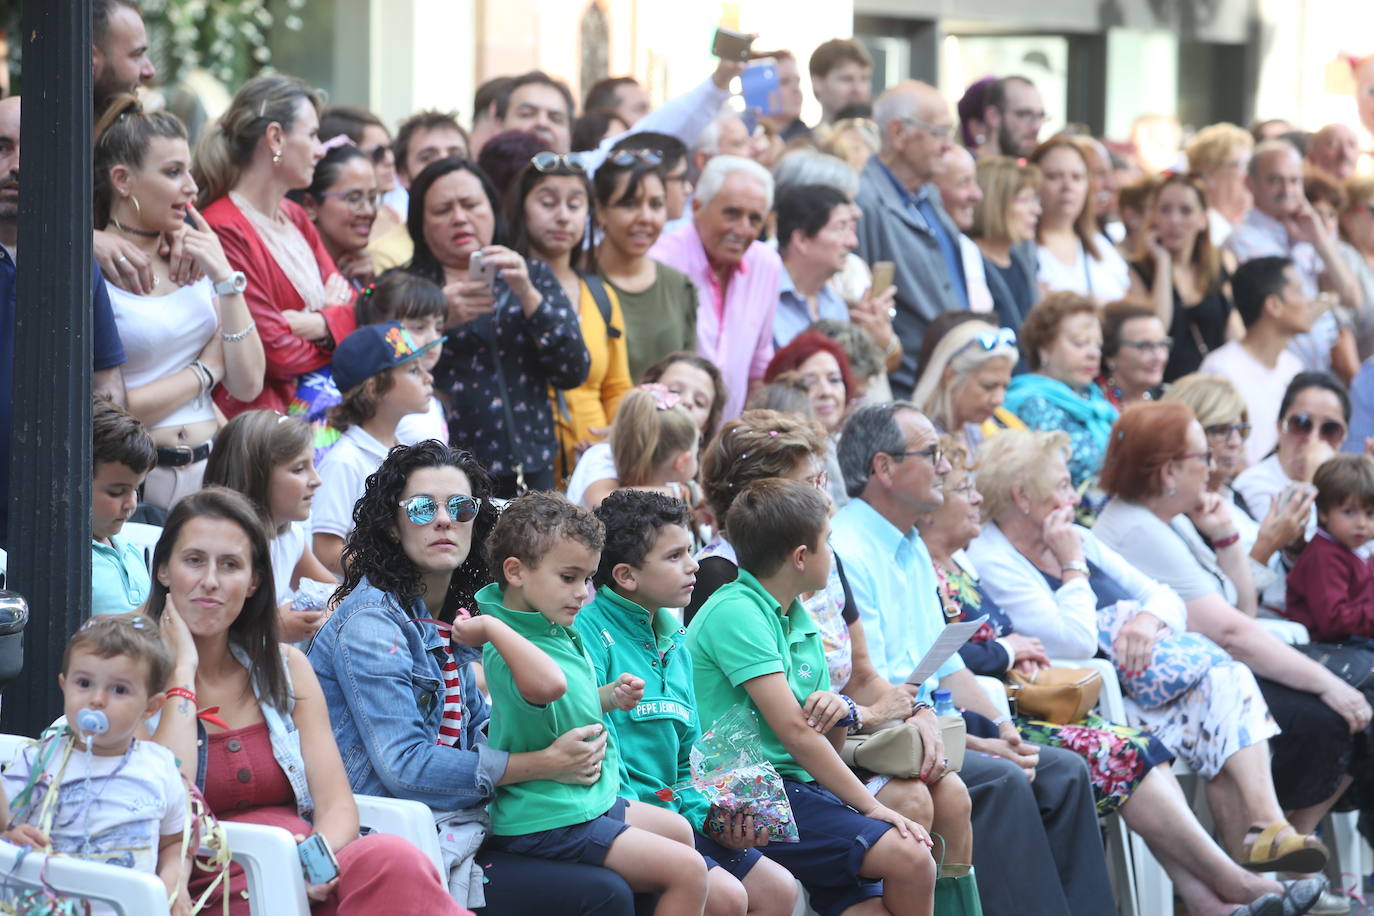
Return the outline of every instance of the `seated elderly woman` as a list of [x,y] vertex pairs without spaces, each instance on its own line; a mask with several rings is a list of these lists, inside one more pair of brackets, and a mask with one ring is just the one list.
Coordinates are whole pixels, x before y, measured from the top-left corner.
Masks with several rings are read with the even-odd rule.
[[1073,487],[1081,493],[1094,486],[1107,446],[1108,433],[1119,412],[1093,382],[1098,373],[1102,347],[1102,332],[1094,300],[1068,291],[1050,294],[1033,307],[1019,331],[1021,346],[1031,372],[1013,377],[1006,396],[1006,407],[1031,429],[1066,432],[1071,450],[1068,465]]
[[1158,399],[1160,395],[1165,369],[1173,343],[1160,319],[1151,306],[1128,301],[1109,304],[1102,312],[1102,373],[1098,383],[1107,399],[1119,410],[1134,403]]
[[[1187,604],[1186,629],[1212,639],[1258,675],[1263,698],[1253,697],[1252,709],[1269,708],[1284,733],[1273,742],[1272,787],[1269,767],[1244,782],[1211,793],[1213,811],[1226,844],[1233,853],[1244,848],[1247,861],[1262,859],[1260,834],[1276,839],[1279,850],[1317,849],[1299,836],[1310,831],[1345,789],[1355,750],[1363,751],[1363,731],[1371,721],[1371,708],[1362,695],[1317,663],[1281,641],[1237,607],[1238,595],[1253,592],[1247,558],[1223,498],[1206,490],[1211,455],[1203,428],[1182,403],[1167,402],[1134,406],[1117,423],[1104,469],[1103,486],[1113,497],[1094,529],[1093,536],[1121,553],[1135,568],[1167,585]],[[1199,723],[1210,745],[1232,732],[1240,713],[1225,713],[1214,694],[1211,710],[1226,715],[1220,732],[1212,732],[1206,719]],[[1266,721],[1263,734],[1273,734],[1273,721]],[[1274,794],[1288,814],[1278,812]]]
[[984,498],[982,532],[969,549],[988,593],[1004,610],[1019,633],[1039,638],[1049,656],[1080,659],[1104,651],[1120,673],[1133,723],[1145,726],[1206,781],[1209,799],[1227,846],[1254,870],[1321,871],[1327,852],[1314,838],[1298,837],[1285,821],[1270,776],[1268,739],[1279,732],[1249,668],[1225,656],[1209,639],[1181,640],[1189,620],[1176,592],[1140,571],[1092,532],[1073,524],[1074,493],[1065,460],[1067,441],[1062,433],[1006,431],[984,445],[977,479]]
[[[1284,888],[1246,871],[1230,860],[1198,823],[1169,765],[1172,755],[1151,733],[1111,723],[1091,713],[1084,721],[1061,726],[1022,715],[999,726],[1017,740],[1069,749],[1086,757],[1100,815],[1119,810],[1129,827],[1141,834],[1170,875],[1191,913],[1257,913]],[[917,526],[934,562],[948,612],[967,620],[987,615],[987,622],[959,652],[967,665],[975,674],[1002,677],[1014,667],[1029,674],[1050,665],[1041,640],[1016,632],[1011,619],[980,581],[964,550],[979,533],[982,498],[975,484],[967,451],[948,435],[940,443],[953,469],[942,479],[943,506],[919,519]],[[1233,909],[1240,901],[1249,901],[1248,905]]]
[[[1263,518],[1273,503],[1284,504],[1294,497],[1315,496],[1311,483],[1316,470],[1323,462],[1341,449],[1347,435],[1351,412],[1350,399],[1344,387],[1334,375],[1322,372],[1302,372],[1292,379],[1280,403],[1277,446],[1271,454],[1239,475],[1234,482],[1235,490],[1242,496],[1253,516]],[[1308,512],[1305,535],[1309,539],[1316,531],[1316,511],[1313,506]]]
[[1207,483],[1207,491],[1220,494],[1230,510],[1232,522],[1241,537],[1240,544],[1248,557],[1251,576],[1260,606],[1282,613],[1285,606],[1285,575],[1297,553],[1289,555],[1285,548],[1294,545],[1299,551],[1304,541],[1304,530],[1312,509],[1314,493],[1299,492],[1281,505],[1275,501],[1259,520],[1231,484],[1243,467],[1244,445],[1250,431],[1247,406],[1242,396],[1229,379],[1215,375],[1191,374],[1176,380],[1163,396],[1162,401],[1178,401],[1187,405],[1203,428],[1213,459]]
[[997,329],[971,313],[945,313],[927,328],[922,351],[930,344],[932,331],[946,315],[969,316],[964,320],[943,326],[948,328],[935,341],[928,354],[923,353],[912,400],[940,431],[949,433],[971,453],[975,453],[986,436],[995,432],[999,427],[1020,423],[1002,407],[1018,355],[1015,332],[1008,328]]

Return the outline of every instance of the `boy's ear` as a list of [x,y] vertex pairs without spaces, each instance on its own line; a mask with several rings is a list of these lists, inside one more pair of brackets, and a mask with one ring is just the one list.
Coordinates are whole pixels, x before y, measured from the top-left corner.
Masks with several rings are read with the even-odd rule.
[[158,692],[150,696],[147,703],[143,717],[145,720],[160,712],[164,705],[167,698],[165,692]]
[[807,555],[810,550],[805,544],[795,546],[790,553],[789,559],[793,569],[798,572],[804,571],[807,564]]
[[59,673],[58,677],[59,687],[61,691],[65,691],[65,676],[63,673]]
[[501,566],[504,578],[508,584],[518,587],[523,587],[523,575],[525,568],[521,560],[517,557],[507,557],[502,562]]
[[693,457],[690,451],[682,451],[672,463],[671,467],[676,480],[685,482],[690,475],[687,474],[687,467]]
[[631,592],[636,591],[638,586],[636,571],[629,563],[619,563],[614,566],[611,572],[612,582],[620,591]]

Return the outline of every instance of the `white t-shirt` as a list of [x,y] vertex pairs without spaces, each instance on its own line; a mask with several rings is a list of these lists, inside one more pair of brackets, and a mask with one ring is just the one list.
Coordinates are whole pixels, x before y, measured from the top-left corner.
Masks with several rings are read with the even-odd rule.
[[449,431],[446,413],[442,405],[437,398],[431,397],[429,409],[424,413],[408,415],[402,418],[396,429],[396,437],[399,444],[412,445],[418,442],[435,439],[445,444],[449,443]]
[[312,529],[314,533],[328,533],[345,539],[353,527],[352,514],[356,502],[364,494],[366,478],[377,471],[385,459],[388,449],[359,426],[351,426],[325,455],[317,469],[323,482],[314,496],[312,514]]
[[[126,388],[134,389],[181,371],[196,358],[218,329],[219,321],[213,298],[213,285],[207,277],[162,296],[140,296],[126,292],[106,281],[114,317],[128,359],[121,368]],[[157,423],[156,428],[182,426],[215,418],[214,405],[206,398],[198,402],[194,398],[177,406]]]
[[[1283,469],[1276,453],[1244,471],[1233,481],[1232,486],[1244,499],[1250,512],[1258,519],[1263,519],[1274,501],[1293,481]],[[1309,540],[1315,535],[1318,522],[1315,502],[1309,511],[1309,517],[1304,536]]]
[[292,521],[286,531],[272,539],[269,546],[271,563],[274,580],[276,600],[278,605],[290,599],[294,591],[291,584],[294,571],[304,553],[310,538],[310,528],[308,522]]
[[567,500],[575,504],[581,504],[586,490],[593,484],[599,481],[609,479],[618,479],[618,474],[609,443],[602,442],[591,446],[582,454],[567,484],[566,491]]
[[[1252,430],[1245,446],[1246,459],[1252,465],[1261,461],[1278,443],[1278,411],[1284,392],[1293,378],[1304,369],[1299,358],[1287,349],[1281,352],[1273,370],[1263,365],[1246,350],[1239,341],[1231,341],[1209,353],[1199,367],[1199,373],[1220,375],[1233,382],[1245,401]],[[1249,507],[1259,518],[1263,518],[1263,510],[1252,502]]]
[[1073,264],[1065,264],[1043,246],[1038,248],[1038,282],[1050,291],[1071,291],[1094,299],[1099,303],[1107,303],[1124,298],[1130,287],[1129,271],[1125,261],[1106,236],[1099,234],[1095,240],[1099,256],[1096,260],[1090,256],[1080,241],[1078,248],[1078,255]]
[[[187,794],[172,753],[160,744],[135,740],[126,756],[89,756],[74,749],[64,772],[49,837],[56,852],[156,874],[160,836],[182,833],[187,815]],[[3,790],[11,802],[28,784],[40,745],[26,746],[3,775]],[[35,823],[43,801],[61,763],[62,753],[58,748],[36,785],[30,806],[14,812],[14,823]],[[92,913],[114,913],[113,907],[92,901]]]

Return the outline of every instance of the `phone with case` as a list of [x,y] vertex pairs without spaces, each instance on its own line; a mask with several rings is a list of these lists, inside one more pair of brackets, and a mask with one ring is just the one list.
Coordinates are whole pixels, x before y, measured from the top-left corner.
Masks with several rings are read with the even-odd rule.
[[298,845],[298,852],[307,885],[319,885],[327,883],[340,875],[337,861],[327,842],[321,834],[315,833]]

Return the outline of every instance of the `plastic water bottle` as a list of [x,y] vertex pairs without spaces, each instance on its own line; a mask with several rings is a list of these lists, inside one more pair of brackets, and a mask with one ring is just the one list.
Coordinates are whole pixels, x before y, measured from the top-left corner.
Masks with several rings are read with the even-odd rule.
[[101,711],[83,707],[76,715],[76,729],[86,735],[100,735],[108,731],[109,723],[107,716]]
[[948,689],[936,689],[932,694],[934,710],[937,717],[954,716],[960,716],[953,703],[951,693]]

